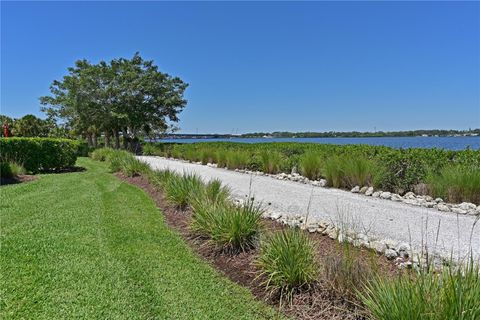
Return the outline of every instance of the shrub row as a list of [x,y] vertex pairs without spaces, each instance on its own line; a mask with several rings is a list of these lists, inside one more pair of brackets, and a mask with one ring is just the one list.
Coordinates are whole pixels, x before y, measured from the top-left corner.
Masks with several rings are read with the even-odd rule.
[[45,171],[56,170],[74,166],[79,152],[84,153],[84,143],[74,140],[50,138],[25,138],[15,137],[11,138],[0,138],[0,162],[14,162],[22,165],[28,171],[34,173]]
[[[158,155],[196,161],[217,163],[221,167],[257,170],[272,173],[298,171],[308,178],[313,179],[325,178],[330,186],[345,188],[350,188],[356,185],[372,185],[383,190],[402,194],[408,191],[414,191],[414,187],[418,184],[427,182],[432,183],[433,179],[443,175],[444,171],[453,168],[461,168],[450,170],[455,172],[466,171],[462,168],[467,168],[476,175],[480,175],[480,150],[472,150],[454,151],[439,149],[423,149],[419,148],[397,149],[381,146],[357,145],[334,145],[303,143],[256,143],[252,144],[223,142],[183,144],[149,143],[144,147],[150,155]],[[480,186],[475,179],[473,188],[456,187],[449,192],[442,192],[434,191],[433,183],[430,190],[432,195],[443,194],[446,199],[454,200],[458,198],[468,201],[479,202],[469,194],[479,194]],[[473,190],[466,195],[455,194],[465,189]]]

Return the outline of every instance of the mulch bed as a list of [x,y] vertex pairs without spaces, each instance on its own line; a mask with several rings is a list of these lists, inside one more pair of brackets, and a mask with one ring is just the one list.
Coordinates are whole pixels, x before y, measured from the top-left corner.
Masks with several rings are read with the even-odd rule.
[[[335,285],[328,285],[328,279],[321,278],[317,285],[309,291],[296,293],[291,304],[285,302],[280,306],[278,295],[268,293],[262,285],[262,280],[257,277],[259,271],[254,262],[259,251],[253,250],[237,254],[231,254],[222,252],[210,244],[207,239],[201,238],[192,233],[188,226],[192,213],[190,209],[180,210],[170,205],[165,201],[163,193],[152,186],[144,176],[128,177],[121,174],[116,174],[120,179],[141,188],[151,196],[164,215],[167,223],[171,228],[177,231],[196,253],[231,280],[249,289],[257,299],[262,300],[277,308],[286,315],[298,319],[366,319],[366,313],[356,302],[350,300],[349,296],[335,290]],[[307,233],[315,242],[320,266],[326,259],[330,259],[342,256],[342,247],[338,242],[318,233]],[[356,248],[350,246],[350,250],[354,251],[357,258],[369,263],[373,263],[380,272],[392,275],[398,273],[396,267],[382,256],[376,255],[369,250]],[[264,226],[267,231],[280,230],[286,226],[269,219],[264,219]]]
[[1,178],[0,181],[0,185],[18,184],[19,183],[29,182],[37,179],[38,177],[34,175],[19,175],[19,176],[12,178]]

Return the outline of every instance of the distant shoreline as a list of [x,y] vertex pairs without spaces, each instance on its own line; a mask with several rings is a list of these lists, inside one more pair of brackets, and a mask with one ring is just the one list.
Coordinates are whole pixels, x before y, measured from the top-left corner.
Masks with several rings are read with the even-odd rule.
[[449,150],[463,150],[467,149],[480,150],[480,136],[435,136],[395,137],[327,137],[315,138],[309,137],[305,138],[299,137],[295,138],[281,137],[282,138],[273,137],[269,138],[265,137],[255,137],[251,138],[239,136],[178,136],[174,137],[164,137],[157,139],[146,139],[146,141],[168,143],[212,143],[216,142],[235,143],[303,143],[326,144],[345,145],[349,144],[356,145],[362,144],[376,146],[384,146],[396,149],[419,148],[427,149],[434,148]]
[[388,137],[393,138],[416,137],[463,137],[480,136],[480,129],[458,130],[444,130],[435,129],[431,130],[392,131],[390,132],[377,131],[373,132],[360,132],[356,131],[346,132],[287,132],[289,131],[283,132],[260,132],[240,134],[228,134],[214,133],[210,134],[204,133],[174,133],[165,135],[163,138],[174,139],[188,139],[229,138],[375,138]]

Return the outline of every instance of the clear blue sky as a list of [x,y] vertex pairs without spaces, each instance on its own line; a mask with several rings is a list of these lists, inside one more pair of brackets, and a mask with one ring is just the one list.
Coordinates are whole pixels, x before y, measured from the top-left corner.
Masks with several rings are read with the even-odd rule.
[[112,2],[69,3],[65,2],[1,2],[1,113],[17,118],[29,112],[40,116],[38,97],[47,94],[51,81],[62,77],[75,60],[85,58],[93,62],[120,57],[130,57],[138,50],[146,59],[153,59],[163,71],[179,76],[191,85],[187,90],[188,106],[180,116],[182,132],[242,132],[283,130],[306,131],[393,130],[441,128],[464,129],[480,127],[480,2],[352,2],[266,2],[256,3],[210,2],[206,3]]

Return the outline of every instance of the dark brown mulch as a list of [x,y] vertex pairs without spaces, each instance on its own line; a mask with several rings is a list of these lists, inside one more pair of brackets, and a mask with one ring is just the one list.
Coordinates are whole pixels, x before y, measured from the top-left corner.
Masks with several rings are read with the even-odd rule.
[[13,178],[0,178],[0,185],[18,184],[19,183],[29,182],[37,179],[38,177],[34,175],[20,175]]
[[87,170],[83,167],[74,166],[72,167],[68,167],[56,169],[41,171],[41,173],[50,174],[59,174],[68,173],[79,172],[83,172]]
[[[237,254],[230,254],[222,252],[210,245],[207,239],[200,238],[190,231],[188,226],[192,214],[191,210],[178,210],[166,202],[163,194],[149,183],[145,176],[128,177],[118,174],[119,178],[142,189],[149,194],[163,213],[169,226],[180,234],[196,253],[233,281],[250,289],[257,299],[265,301],[273,306],[279,308],[285,315],[298,319],[366,319],[365,312],[349,295],[334,289],[336,284],[329,284],[327,278],[321,278],[316,286],[307,291],[296,293],[291,304],[287,303],[279,304],[279,296],[266,291],[262,284],[262,280],[257,276],[259,271],[254,262],[259,251],[253,250]],[[318,233],[308,233],[315,242],[320,266],[324,264],[327,259],[342,257],[344,248],[335,241]],[[382,273],[391,274],[397,273],[396,267],[382,256],[378,256],[367,250],[352,247],[348,248],[355,253],[355,257],[366,263],[374,263],[376,268]],[[264,226],[267,231],[279,230],[285,227],[281,224],[265,218]]]

